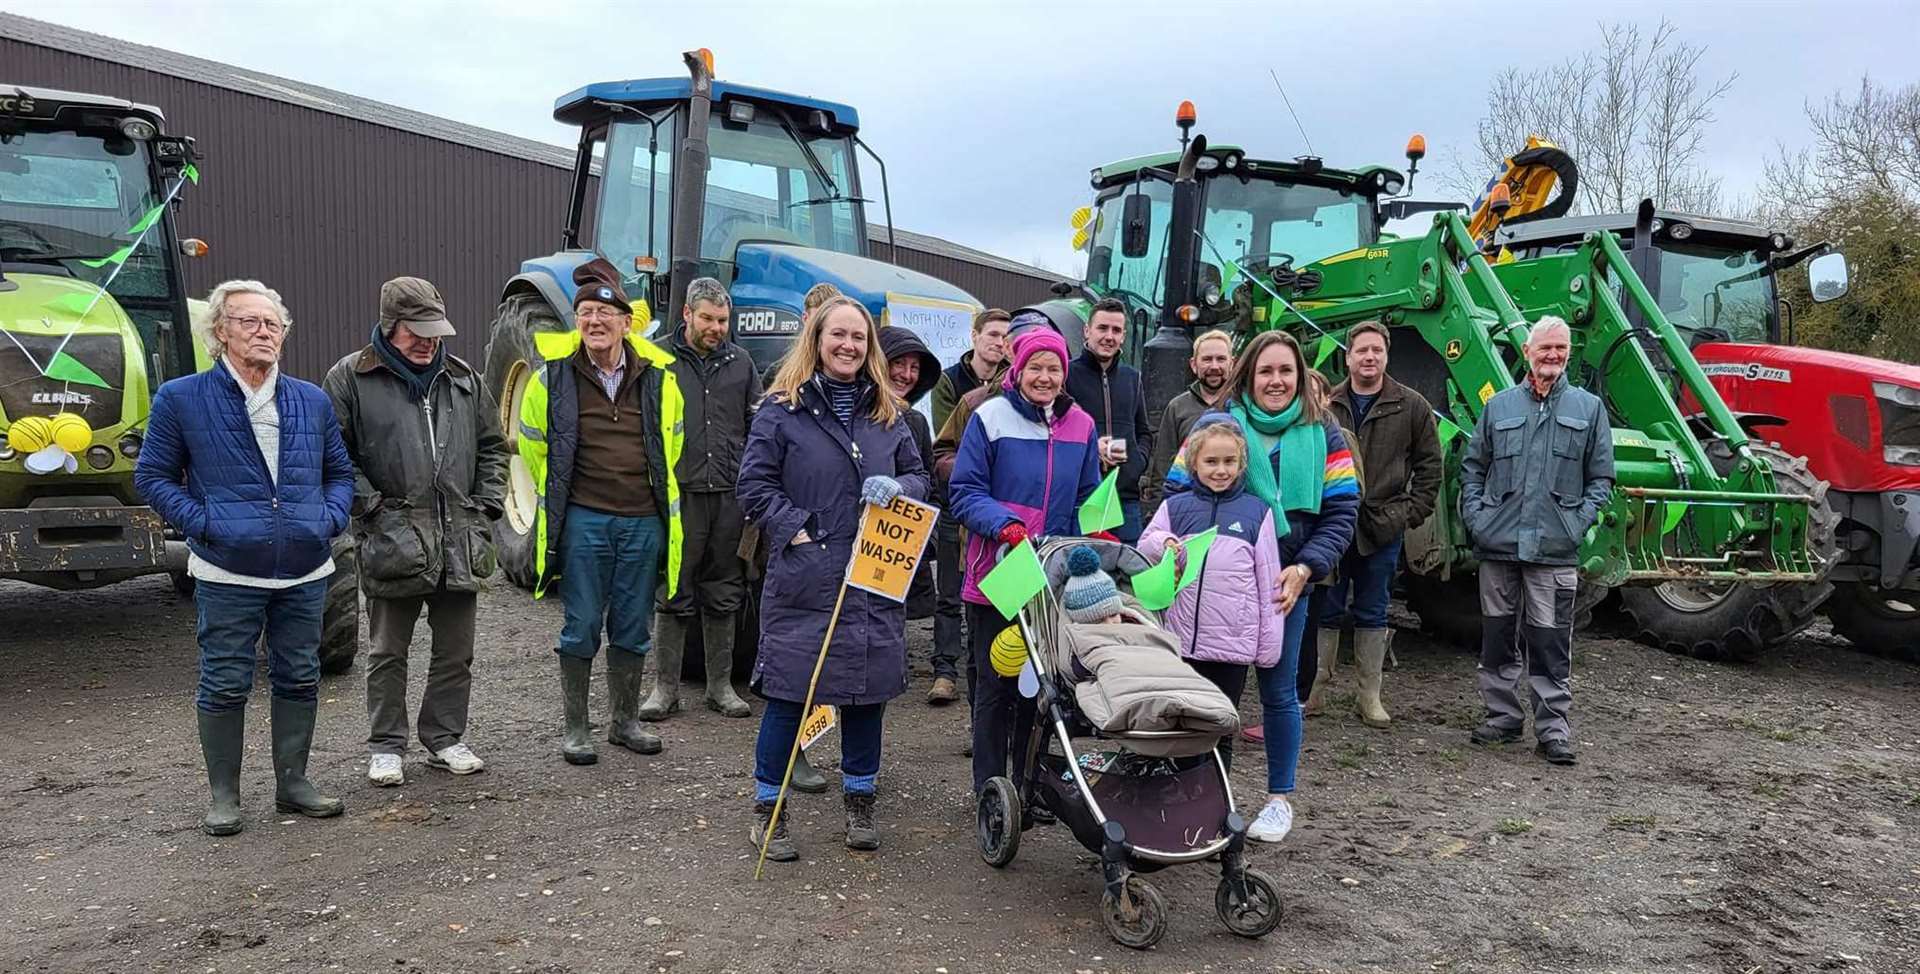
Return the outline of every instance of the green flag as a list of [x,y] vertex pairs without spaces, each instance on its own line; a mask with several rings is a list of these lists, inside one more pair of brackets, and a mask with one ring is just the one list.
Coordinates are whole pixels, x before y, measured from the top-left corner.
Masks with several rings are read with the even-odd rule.
[[92,310],[99,298],[99,293],[91,294],[71,292],[56,297],[46,303],[45,307],[54,311],[73,316],[84,316]]
[[1182,544],[1185,554],[1186,564],[1176,587],[1176,591],[1184,589],[1198,579],[1207,554],[1218,533],[1218,528],[1209,528],[1208,530],[1185,540]]
[[1323,335],[1317,347],[1312,368],[1319,369],[1331,355],[1335,347],[1332,337]]
[[157,204],[145,213],[129,230],[129,234],[137,237],[153,226],[161,217],[164,212],[164,204]]
[[1671,533],[1684,517],[1687,512],[1689,505],[1684,502],[1669,501],[1665,505],[1665,512],[1662,535]]
[[1114,467],[1089,496],[1078,512],[1078,522],[1081,533],[1088,535],[1120,525],[1125,521],[1120,498],[1117,493],[1117,478],[1120,468]]
[[1023,540],[1020,544],[1010,549],[997,565],[979,580],[978,587],[1006,619],[1014,619],[1025,604],[1046,587],[1046,576],[1030,540]]
[[199,181],[200,175],[196,165],[192,164],[187,164],[183,170],[183,175],[192,183],[197,185]]
[[1448,419],[1441,417],[1438,421],[1437,431],[1440,442],[1444,444],[1462,435],[1463,432],[1461,428]]
[[87,259],[80,261],[84,265],[96,269],[111,264],[116,265],[124,263],[131,255],[133,248],[130,244],[103,258],[97,259]]
[[1133,576],[1131,582],[1134,594],[1145,608],[1160,612],[1172,604],[1176,593],[1177,564],[1173,551],[1167,550],[1158,564]]
[[113,388],[91,369],[62,350],[52,358],[44,372],[45,377],[68,382],[90,385],[105,389]]

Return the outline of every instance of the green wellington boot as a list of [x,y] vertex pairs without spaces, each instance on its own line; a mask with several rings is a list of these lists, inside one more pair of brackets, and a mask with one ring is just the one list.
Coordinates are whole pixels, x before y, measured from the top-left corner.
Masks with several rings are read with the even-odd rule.
[[752,711],[748,704],[737,695],[732,684],[733,655],[735,643],[735,619],[730,615],[716,614],[712,616],[703,615],[702,628],[706,669],[706,683],[705,700],[707,707],[729,718],[742,718],[750,716]]
[[653,648],[656,664],[655,684],[638,711],[639,719],[645,721],[661,721],[680,709],[679,694],[689,618],[660,612],[656,617],[657,630]]
[[597,753],[592,741],[588,713],[588,697],[592,658],[585,659],[559,654],[563,699],[565,736],[562,748],[563,759],[569,764],[590,765],[597,762]]
[[344,802],[338,798],[322,795],[308,779],[306,773],[317,712],[317,701],[302,702],[273,697],[271,701],[271,734],[276,786],[276,808],[282,812],[320,818],[340,816],[344,810]]
[[239,782],[244,746],[244,708],[220,713],[208,713],[197,708],[199,736],[211,792],[211,803],[203,819],[203,831],[210,836],[225,836],[242,832],[243,822],[239,801]]
[[664,748],[658,736],[646,730],[637,716],[640,692],[644,679],[644,656],[608,647],[608,658],[609,742],[642,754],[658,754]]

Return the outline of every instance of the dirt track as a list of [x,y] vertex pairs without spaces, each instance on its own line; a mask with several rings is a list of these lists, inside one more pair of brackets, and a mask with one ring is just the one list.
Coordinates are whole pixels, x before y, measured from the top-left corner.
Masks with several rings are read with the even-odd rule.
[[[1920,971],[1920,784],[1920,668],[1871,659],[1813,634],[1747,668],[1697,663],[1624,642],[1582,639],[1575,662],[1577,769],[1550,769],[1519,745],[1492,752],[1470,747],[1472,659],[1402,632],[1388,686],[1395,727],[1378,733],[1343,715],[1309,721],[1295,836],[1254,856],[1287,890],[1288,921],[1264,943],[1235,939],[1213,918],[1214,871],[1194,867],[1155,875],[1175,914],[1159,949],[1138,955],[1109,942],[1097,919],[1098,870],[1063,830],[1033,831],[1008,872],[990,870],[975,854],[961,709],[930,710],[913,690],[890,712],[880,818],[887,846],[875,855],[843,850],[837,797],[800,796],[795,829],[805,857],[754,885],[746,835],[752,722],[683,713],[661,727],[668,751],[654,758],[604,748],[598,767],[572,768],[557,760],[557,699],[550,645],[559,609],[504,590],[484,597],[471,741],[491,766],[482,776],[452,779],[410,753],[405,788],[367,786],[362,672],[326,681],[312,775],[349,802],[344,820],[294,822],[272,814],[264,706],[251,710],[244,835],[213,841],[197,830],[205,794],[191,714],[192,607],[159,578],[68,596],[0,582],[0,687],[0,971],[934,971],[1803,971]],[[1250,760],[1238,775],[1243,794],[1259,790]]]

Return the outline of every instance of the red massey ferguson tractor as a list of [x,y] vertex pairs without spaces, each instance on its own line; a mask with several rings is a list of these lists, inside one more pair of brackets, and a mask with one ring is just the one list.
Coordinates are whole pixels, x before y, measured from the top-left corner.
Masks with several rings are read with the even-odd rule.
[[1793,344],[1793,306],[1779,295],[1777,275],[1804,263],[1814,302],[1839,298],[1847,289],[1846,259],[1823,243],[1799,248],[1786,234],[1752,223],[1658,210],[1646,239],[1635,239],[1635,214],[1568,217],[1512,225],[1499,230],[1499,243],[1521,258],[1577,246],[1586,233],[1605,231],[1621,235],[1637,270],[1671,322],[1688,335],[1697,361],[1750,434],[1804,465],[1824,493],[1829,514],[1815,519],[1831,529],[1830,594],[1824,586],[1726,587],[1669,582],[1622,606],[1642,633],[1677,633],[1725,625],[1730,614],[1769,612],[1776,617],[1769,629],[1782,639],[1801,629],[1817,610],[1824,610],[1838,633],[1863,650],[1920,659],[1920,399],[1920,367]]

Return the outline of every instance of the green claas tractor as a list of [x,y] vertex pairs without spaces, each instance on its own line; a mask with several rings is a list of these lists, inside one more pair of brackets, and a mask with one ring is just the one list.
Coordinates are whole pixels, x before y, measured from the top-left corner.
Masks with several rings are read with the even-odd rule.
[[[164,380],[211,367],[206,350],[193,334],[180,258],[205,253],[204,243],[177,237],[173,211],[198,175],[193,140],[168,133],[160,110],[117,98],[0,84],[0,435],[0,576],[63,590],[92,588],[145,575],[170,573],[180,591],[190,591],[186,546],[136,494],[132,477],[149,414],[150,395]],[[358,647],[358,597],[351,545],[336,549],[337,572],[329,594],[322,651],[323,669],[337,673],[349,667]]]
[[[1183,149],[1094,169],[1095,207],[1076,219],[1090,258],[1083,293],[1040,306],[1073,333],[1090,296],[1116,296],[1129,303],[1135,321],[1134,360],[1143,364],[1152,416],[1187,382],[1185,366],[1195,329],[1221,327],[1243,334],[1283,327],[1300,339],[1311,364],[1339,380],[1346,329],[1363,320],[1381,320],[1393,330],[1390,374],[1423,394],[1438,410],[1448,467],[1437,513],[1407,536],[1408,598],[1427,626],[1455,639],[1478,642],[1479,623],[1470,544],[1458,517],[1459,461],[1485,401],[1524,378],[1522,347],[1530,323],[1542,315],[1559,315],[1573,326],[1570,378],[1602,398],[1610,412],[1618,476],[1616,492],[1579,548],[1585,608],[1611,588],[1684,580],[1736,586],[1820,584],[1832,530],[1812,524],[1810,485],[1790,478],[1777,456],[1751,443],[1610,234],[1595,234],[1568,252],[1496,266],[1483,257],[1456,205],[1398,200],[1421,155],[1410,145],[1411,169],[1334,169],[1309,156],[1284,163],[1252,159],[1235,146],[1208,146],[1204,136],[1185,137],[1192,116],[1182,111]],[[1748,658],[1778,636],[1779,621],[1757,611],[1713,633],[1697,633],[1684,649],[1705,657]],[[1432,212],[1429,231],[1403,240],[1381,232],[1389,220]]]

